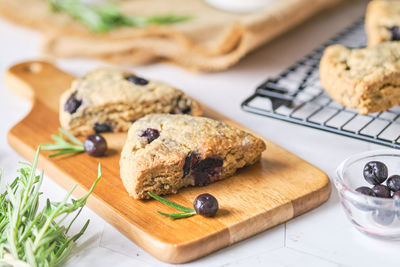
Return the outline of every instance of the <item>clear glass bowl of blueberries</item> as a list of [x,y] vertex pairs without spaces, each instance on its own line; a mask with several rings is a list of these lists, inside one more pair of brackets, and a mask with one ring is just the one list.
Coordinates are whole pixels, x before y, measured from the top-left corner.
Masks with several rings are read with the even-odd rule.
[[354,155],[342,162],[337,169],[335,180],[335,186],[337,187],[342,205],[347,216],[357,229],[366,234],[375,237],[386,239],[400,239],[400,151],[388,150],[380,150],[366,152]]

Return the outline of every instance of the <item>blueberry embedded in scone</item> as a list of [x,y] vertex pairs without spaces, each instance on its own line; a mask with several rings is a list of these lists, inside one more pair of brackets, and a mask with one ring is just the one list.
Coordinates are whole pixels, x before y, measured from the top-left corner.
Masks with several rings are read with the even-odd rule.
[[163,83],[145,79],[128,72],[115,69],[100,68],[90,72],[84,76],[75,80],[72,84],[71,88],[62,94],[60,101],[60,122],[62,127],[75,135],[86,135],[95,133],[127,131],[134,121],[148,114],[157,113],[188,114],[198,116],[202,114],[200,106],[196,101],[188,97],[181,91]]
[[191,186],[204,186],[232,175],[240,168],[253,164],[259,160],[262,152],[266,149],[265,143],[260,139],[240,129],[212,119],[187,115],[151,114],[136,121],[129,130],[127,139],[121,154],[120,165],[120,174],[125,187],[129,194],[137,199],[148,199],[147,191],[159,195],[177,193],[180,188]]

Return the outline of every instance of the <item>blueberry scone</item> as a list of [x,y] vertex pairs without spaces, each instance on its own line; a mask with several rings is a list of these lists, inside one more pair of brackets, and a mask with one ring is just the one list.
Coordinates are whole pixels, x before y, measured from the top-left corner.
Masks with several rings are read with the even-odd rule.
[[366,32],[368,37],[368,45],[371,46],[380,43],[388,41],[400,41],[400,1],[396,0],[377,0],[369,2],[367,9],[365,23]]
[[332,98],[344,106],[357,109],[358,113],[363,114],[384,111],[396,105],[400,105],[400,43],[394,42],[385,42],[372,47],[357,49],[349,49],[341,45],[334,45],[326,48],[320,63],[320,78],[322,86]]
[[72,84],[71,88],[62,94],[60,101],[60,122],[62,127],[75,135],[85,135],[94,133],[127,131],[134,121],[150,113],[165,113],[188,114],[197,116],[202,114],[201,108],[197,102],[187,96],[181,91],[163,83],[145,79],[128,72],[115,69],[101,68],[90,72],[84,76],[75,80]]
[[180,188],[191,186],[204,186],[216,181],[233,175],[237,169],[253,164],[259,160],[262,152],[266,149],[265,143],[252,135],[222,122],[203,117],[195,117],[188,115],[150,114],[136,121],[129,130],[127,139],[121,154],[120,165],[120,172],[123,183],[129,194],[137,199],[148,199],[147,191],[159,195],[177,193]]

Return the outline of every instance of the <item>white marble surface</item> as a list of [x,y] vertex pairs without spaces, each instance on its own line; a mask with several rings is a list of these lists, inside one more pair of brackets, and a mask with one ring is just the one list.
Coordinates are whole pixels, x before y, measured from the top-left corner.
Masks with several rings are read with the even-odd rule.
[[[359,2],[344,6],[318,16],[252,53],[231,69],[223,72],[206,74],[188,72],[174,66],[159,64],[131,68],[139,74],[164,81],[183,89],[196,98],[231,118],[243,124],[322,169],[332,178],[336,167],[343,159],[355,153],[382,147],[355,140],[246,113],[240,109],[239,105],[244,98],[251,94],[255,87],[267,78],[275,75],[344,27],[364,14],[365,2]],[[338,200],[337,193],[334,189],[332,195],[327,203],[310,212],[281,225],[186,265],[191,266],[298,266],[380,266],[384,265],[399,266],[397,255],[400,248],[400,243],[380,241],[366,237],[353,228],[345,217]],[[90,217],[91,223],[85,235],[81,238],[65,266],[164,266],[168,265],[155,259],[138,247],[89,209],[85,208],[75,225],[75,229]],[[6,89],[2,80],[0,82],[0,166],[4,167],[5,177],[3,183],[14,176],[18,161],[23,159],[8,146],[6,136],[9,129],[28,113],[30,107],[30,103]],[[35,32],[17,27],[0,19],[0,72],[3,73],[11,64],[39,57],[40,36]],[[86,71],[103,63],[85,60],[56,60],[60,68],[80,76]],[[43,186],[44,196],[53,199],[58,199],[66,192],[46,176]]]

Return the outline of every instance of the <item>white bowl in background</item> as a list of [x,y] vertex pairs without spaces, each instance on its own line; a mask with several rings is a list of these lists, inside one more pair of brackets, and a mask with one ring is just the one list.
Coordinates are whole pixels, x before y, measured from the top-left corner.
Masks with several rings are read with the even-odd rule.
[[[269,4],[277,0],[205,0],[205,2],[214,7],[222,10],[227,11],[241,13],[252,12],[257,11],[264,8]],[[284,0],[279,0],[282,1]]]

